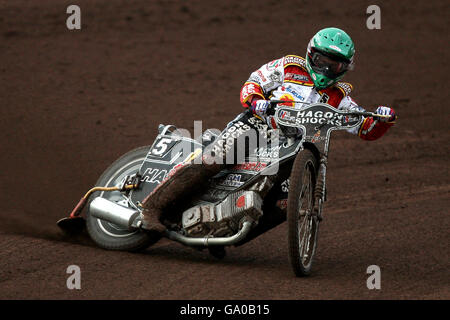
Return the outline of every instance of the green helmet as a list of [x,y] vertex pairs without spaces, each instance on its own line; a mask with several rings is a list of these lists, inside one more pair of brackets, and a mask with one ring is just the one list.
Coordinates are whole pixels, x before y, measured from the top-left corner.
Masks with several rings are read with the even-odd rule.
[[306,66],[316,88],[323,89],[332,85],[341,79],[347,71],[353,69],[353,60],[355,52],[354,43],[347,33],[340,29],[336,28],[325,28],[316,33],[310,41],[308,45],[306,59]]

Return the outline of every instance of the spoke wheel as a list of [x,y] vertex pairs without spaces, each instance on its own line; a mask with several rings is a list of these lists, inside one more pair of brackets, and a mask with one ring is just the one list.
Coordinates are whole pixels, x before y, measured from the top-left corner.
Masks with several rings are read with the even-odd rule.
[[314,190],[316,182],[317,170],[317,160],[310,150],[305,149],[298,154],[293,166],[290,178],[290,186],[289,190],[287,214],[288,228],[289,257],[291,265],[296,276],[306,276],[310,274],[314,257],[316,251],[319,227],[319,222],[317,216],[313,213],[314,199]]

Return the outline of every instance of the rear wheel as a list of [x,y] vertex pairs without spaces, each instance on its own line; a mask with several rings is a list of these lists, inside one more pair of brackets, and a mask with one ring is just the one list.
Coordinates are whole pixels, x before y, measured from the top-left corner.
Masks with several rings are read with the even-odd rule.
[[[118,250],[135,251],[142,250],[160,239],[140,230],[135,230],[131,231],[114,224],[92,216],[89,212],[89,201],[88,205],[86,226],[89,234],[93,241],[101,248],[112,250]],[[135,149],[127,153],[110,165],[96,182],[96,186],[111,187],[117,185],[125,176],[135,174],[139,169],[150,147],[146,146]],[[129,207],[128,198],[118,191],[111,192],[95,192],[91,197],[91,201],[96,197],[101,197],[114,202],[125,207]]]
[[296,276],[306,276],[310,274],[314,256],[316,251],[319,227],[319,222],[317,216],[313,214],[314,198],[314,190],[316,182],[317,170],[318,167],[316,158],[310,150],[306,149],[298,154],[294,162],[290,178],[287,213],[289,257],[291,265]]

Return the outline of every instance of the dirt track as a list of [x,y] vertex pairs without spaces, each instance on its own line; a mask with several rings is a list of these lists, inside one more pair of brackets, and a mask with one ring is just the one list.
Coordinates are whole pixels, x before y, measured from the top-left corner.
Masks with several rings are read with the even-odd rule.
[[[0,104],[1,108],[0,165],[0,299],[94,299],[446,299],[450,299],[449,248],[449,178],[448,53],[449,1],[407,1],[382,1],[382,30],[367,30],[365,10],[373,1],[324,1],[320,7],[309,1],[258,1],[258,8],[240,1],[189,1],[187,5],[170,1],[80,0],[74,2],[82,8],[82,30],[69,32],[65,27],[66,7],[75,1],[45,0],[32,2],[23,0],[0,1]],[[107,166],[127,150],[153,142],[158,123],[170,123],[193,130],[193,120],[203,120],[204,127],[221,128],[241,110],[238,99],[240,87],[251,71],[271,60],[290,53],[304,54],[308,40],[319,29],[333,24],[349,32],[357,46],[356,68],[346,79],[356,87],[353,95],[360,104],[372,110],[379,104],[393,105],[400,117],[398,125],[379,141],[366,142],[345,133],[336,133],[331,148],[328,181],[329,194],[313,275],[306,279],[294,278],[288,262],[286,224],[281,225],[244,246],[228,250],[228,256],[222,261],[172,242],[163,241],[141,254],[106,251],[96,248],[86,235],[73,240],[62,236],[55,224],[56,220],[66,215]],[[66,288],[66,267],[72,264],[80,265],[82,272],[82,290],[72,291]],[[374,264],[381,267],[381,290],[368,290],[366,268]]]

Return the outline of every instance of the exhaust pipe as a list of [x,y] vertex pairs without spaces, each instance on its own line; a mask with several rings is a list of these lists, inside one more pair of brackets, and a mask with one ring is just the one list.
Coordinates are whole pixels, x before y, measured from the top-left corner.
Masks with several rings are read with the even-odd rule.
[[135,229],[132,225],[133,221],[140,215],[139,211],[129,208],[121,206],[113,202],[101,197],[97,197],[90,203],[89,210],[90,214],[95,217],[109,222],[119,226],[130,230]]
[[[89,210],[90,214],[96,218],[101,219],[130,230],[137,229],[131,225],[140,216],[140,211],[121,206],[104,198],[97,197],[90,203]],[[226,246],[235,244],[245,238],[251,229],[252,225],[252,221],[244,221],[241,229],[235,234],[229,237],[219,237],[215,238],[213,237],[193,238],[184,236],[177,232],[165,230],[165,236],[170,239],[181,243],[188,246],[201,246],[205,247],[212,246]]]
[[246,220],[243,224],[241,229],[237,233],[232,236],[228,237],[216,237],[218,238],[210,237],[197,238],[187,237],[182,235],[174,231],[166,231],[166,236],[170,239],[181,243],[188,246],[201,246],[205,247],[212,246],[227,246],[235,244],[246,237],[250,230],[251,230],[252,222]]

